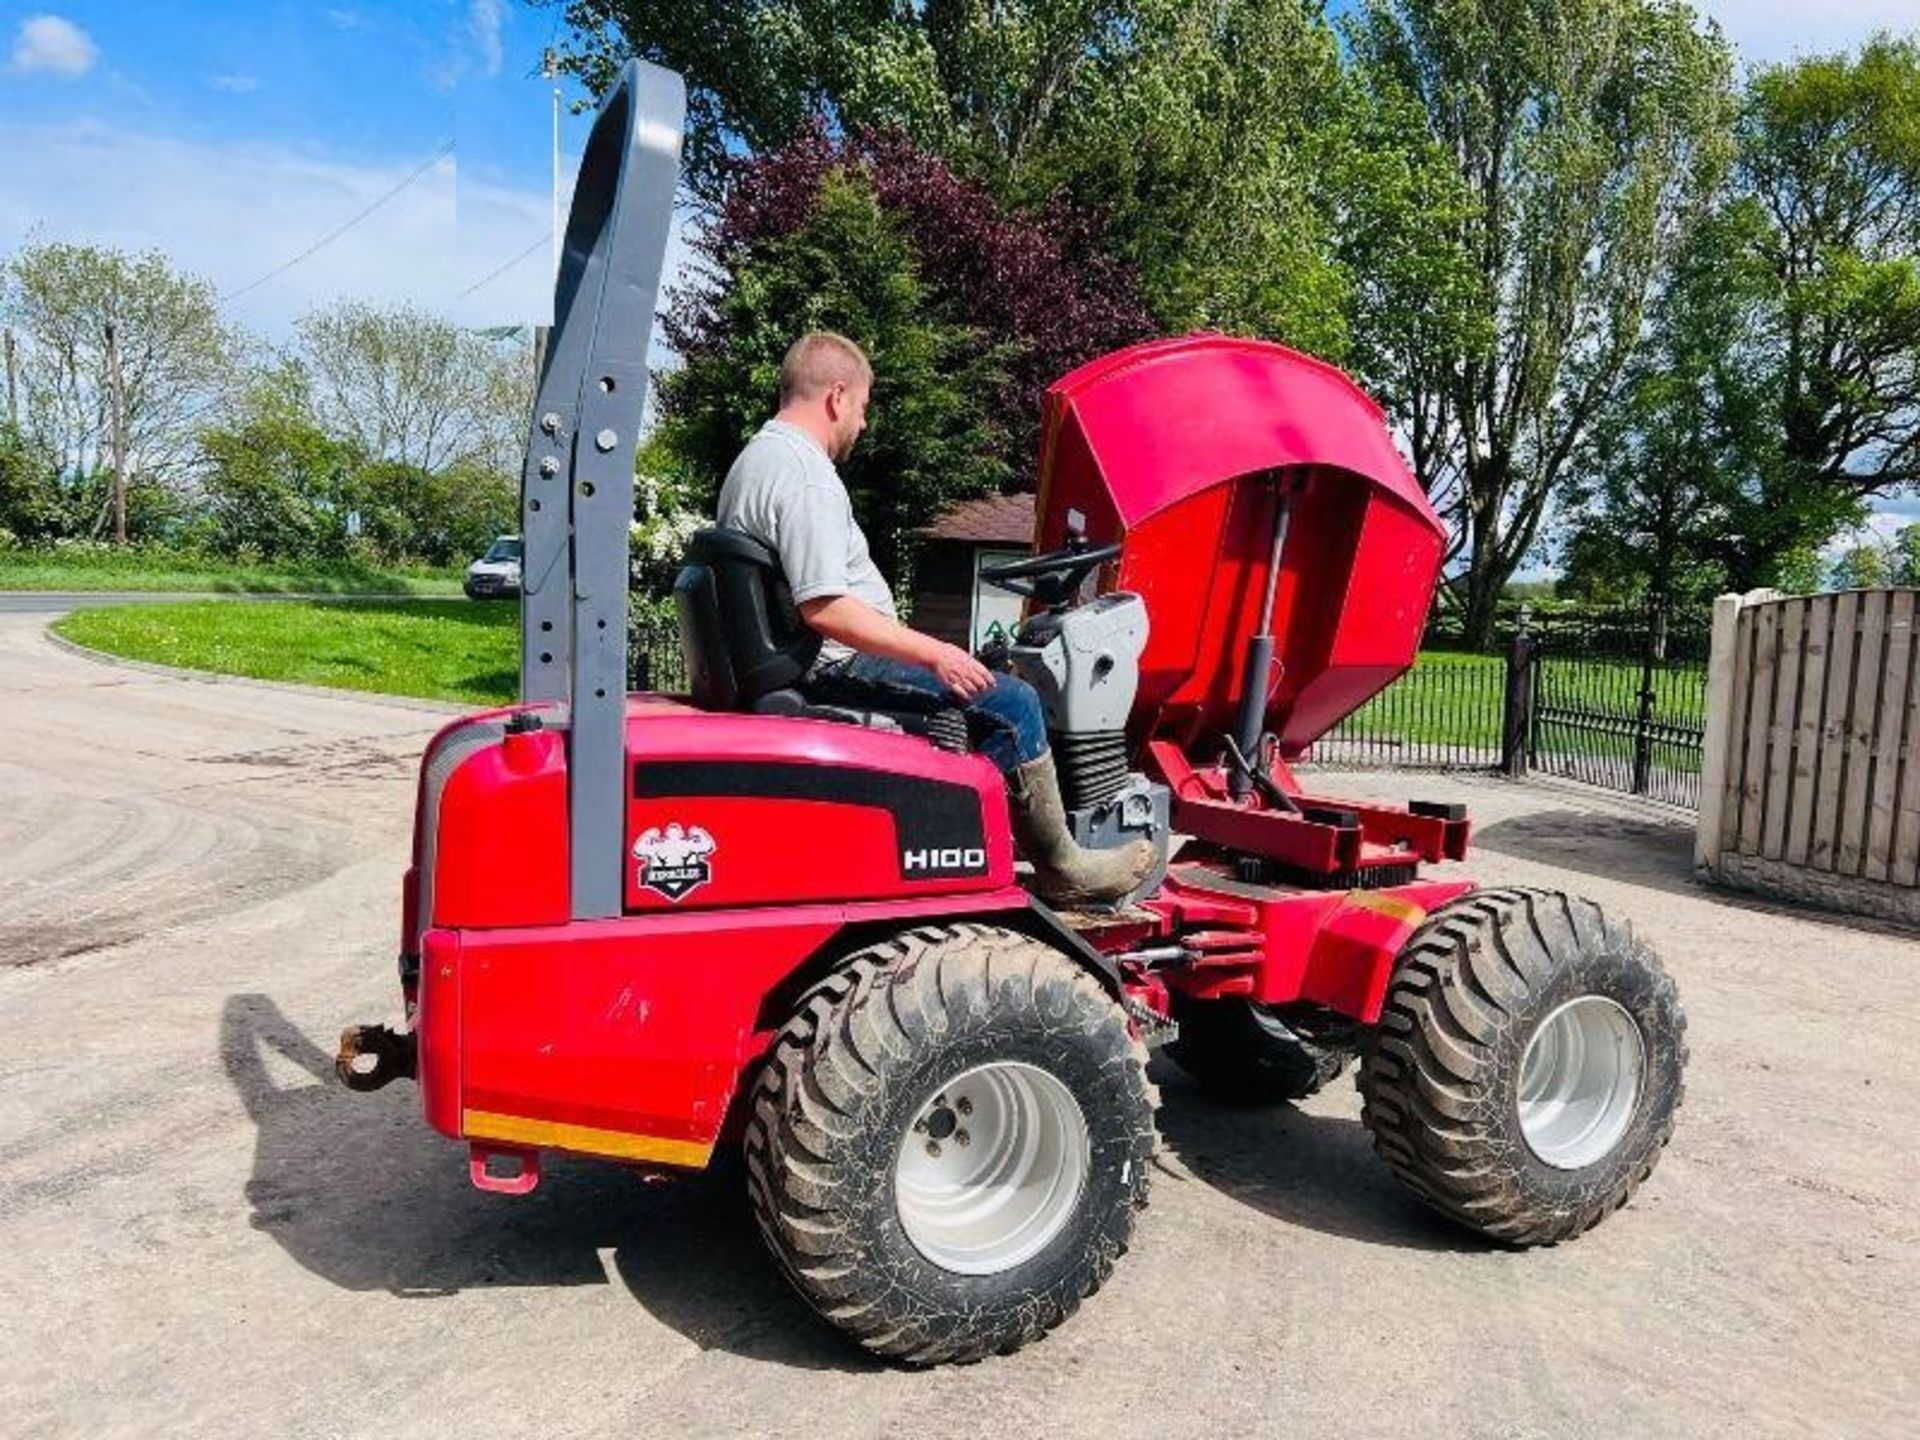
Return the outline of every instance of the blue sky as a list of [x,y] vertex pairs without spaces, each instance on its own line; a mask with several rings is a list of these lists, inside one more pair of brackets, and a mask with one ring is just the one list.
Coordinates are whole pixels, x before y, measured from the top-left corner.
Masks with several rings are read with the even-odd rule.
[[[551,89],[536,72],[557,13],[503,0],[416,0],[411,5],[350,0],[219,0],[166,4],[0,1],[0,253],[33,236],[162,249],[227,292],[245,286],[348,219],[452,141],[454,146],[401,193],[310,260],[233,302],[240,319],[278,335],[307,307],[341,293],[410,300],[478,324],[541,319],[549,303]],[[563,116],[566,183],[587,118]],[[515,256],[521,261],[470,295],[461,293]]]

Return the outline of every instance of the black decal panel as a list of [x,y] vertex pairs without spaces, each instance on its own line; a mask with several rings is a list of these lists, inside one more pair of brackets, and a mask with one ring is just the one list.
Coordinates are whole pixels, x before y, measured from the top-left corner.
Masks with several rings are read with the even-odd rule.
[[706,761],[640,761],[633,766],[633,798],[659,800],[710,797],[813,801],[882,809],[891,814],[898,842],[900,874],[906,880],[961,878],[989,873],[979,794],[972,786],[863,768],[798,763]]

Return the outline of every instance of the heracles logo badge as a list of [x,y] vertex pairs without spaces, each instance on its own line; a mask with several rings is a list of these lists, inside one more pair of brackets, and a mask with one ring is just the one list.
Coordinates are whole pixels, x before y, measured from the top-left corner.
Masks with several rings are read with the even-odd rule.
[[678,823],[670,823],[663,828],[651,827],[642,832],[634,844],[632,854],[638,862],[638,883],[676,902],[712,878],[710,858],[718,847],[710,833],[698,826],[685,827]]

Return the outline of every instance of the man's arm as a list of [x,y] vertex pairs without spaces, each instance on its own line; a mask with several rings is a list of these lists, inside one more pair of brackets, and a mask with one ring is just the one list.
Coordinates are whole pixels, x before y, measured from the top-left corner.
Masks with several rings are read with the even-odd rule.
[[993,688],[993,674],[964,649],[915,631],[886,616],[851,594],[838,594],[805,600],[798,605],[804,621],[818,633],[858,651],[925,667],[961,699],[973,699]]

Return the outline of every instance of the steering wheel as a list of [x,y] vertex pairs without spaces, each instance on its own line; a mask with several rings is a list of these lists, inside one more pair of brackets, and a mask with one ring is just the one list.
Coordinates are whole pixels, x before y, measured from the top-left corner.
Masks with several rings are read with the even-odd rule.
[[1005,564],[981,568],[980,577],[1010,592],[1035,599],[1048,606],[1057,606],[1070,601],[1093,571],[1122,553],[1122,545],[1117,542],[1086,549],[1083,542],[1073,542],[1066,548]]

